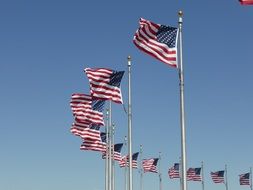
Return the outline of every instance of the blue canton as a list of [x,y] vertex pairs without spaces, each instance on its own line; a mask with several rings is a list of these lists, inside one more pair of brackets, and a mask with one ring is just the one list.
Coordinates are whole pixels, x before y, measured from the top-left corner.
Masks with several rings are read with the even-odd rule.
[[120,85],[120,83],[124,73],[124,71],[118,71],[120,72],[115,71],[111,74],[110,79],[110,80],[108,84],[114,86],[119,87]]
[[175,47],[176,42],[177,32],[178,29],[173,27],[161,25],[157,32],[157,40],[158,42],[166,44],[169,48],[171,48]]

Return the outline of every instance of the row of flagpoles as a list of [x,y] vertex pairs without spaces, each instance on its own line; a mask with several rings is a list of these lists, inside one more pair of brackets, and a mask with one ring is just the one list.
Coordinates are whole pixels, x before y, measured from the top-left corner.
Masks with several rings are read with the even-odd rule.
[[[105,159],[105,190],[114,190],[114,160],[119,159],[124,167],[129,169],[125,171],[126,175],[125,180],[125,189],[133,190],[132,177],[132,168],[135,168],[135,158],[130,155],[137,155],[132,153],[132,109],[131,100],[132,96],[131,87],[131,57],[129,56],[127,60],[128,72],[128,107],[127,111],[128,121],[128,133],[127,137],[128,153],[123,159],[115,156],[116,150],[114,139],[114,130],[115,126],[112,122],[112,102],[119,104],[123,104],[120,87],[120,83],[125,71],[116,71],[104,68],[87,68],[84,70],[88,78],[90,85],[90,94],[76,93],[73,94],[70,103],[74,118],[74,122],[71,128],[71,133],[80,137],[83,141],[80,148],[82,150],[90,150],[102,152]],[[133,42],[137,48],[164,63],[178,69],[179,75],[180,107],[181,150],[180,175],[180,180],[181,190],[187,190],[187,180],[188,174],[186,170],[186,158],[185,119],[184,96],[184,74],[183,65],[182,42],[182,33],[183,13],[179,10],[178,28],[157,24],[141,18],[139,23],[140,25],[134,36]],[[159,154],[159,158],[153,158],[150,160],[143,160],[144,165],[142,170],[146,171],[148,166],[150,172],[155,171],[157,162],[162,159]],[[105,101],[109,101],[109,107],[106,111],[106,123],[104,123],[104,118],[103,114]],[[252,4],[252,0],[241,0],[241,4]],[[160,190],[162,190],[161,179],[161,172],[159,172]],[[101,126],[105,126],[105,132],[100,132]],[[251,176],[251,173],[242,176],[245,180],[247,176]],[[192,173],[196,172],[196,170],[192,168]],[[122,147],[123,143],[117,146]],[[226,189],[228,190],[226,179]]]
[[[124,73],[123,71],[115,71],[110,69],[100,68],[96,69],[86,68],[85,72],[88,78],[90,85],[90,94],[74,93],[71,100],[71,107],[74,118],[74,122],[71,128],[73,134],[82,138],[83,142],[80,148],[82,150],[91,150],[103,152],[105,155],[105,190],[114,190],[113,181],[114,181],[113,168],[114,159],[112,159],[112,154],[114,158],[113,141],[112,106],[112,102],[123,104],[120,87],[120,83]],[[184,83],[182,59],[182,10],[179,13],[179,28],[156,24],[150,21],[144,19],[140,19],[140,27],[135,33],[133,42],[142,51],[171,66],[178,68],[179,72],[180,88],[180,112],[181,134],[181,176],[182,190],[186,190],[186,157],[185,134],[184,105]],[[126,186],[129,190],[133,190],[132,175],[132,168],[134,167],[132,155],[132,129],[131,80],[131,58],[129,55],[128,60],[128,107],[127,111],[128,119],[128,155],[124,160],[126,165],[128,165],[128,182]],[[103,117],[103,108],[106,100],[109,100],[109,109],[106,110],[106,125],[104,124]],[[99,132],[100,127],[105,125],[105,132]],[[177,41],[179,35],[179,57],[177,51]],[[162,189],[161,184],[161,174],[159,174],[160,186],[160,190]]]

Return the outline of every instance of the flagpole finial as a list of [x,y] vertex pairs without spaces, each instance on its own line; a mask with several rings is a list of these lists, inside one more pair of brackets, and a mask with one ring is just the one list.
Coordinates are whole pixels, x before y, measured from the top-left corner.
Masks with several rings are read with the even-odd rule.
[[128,62],[128,66],[131,66],[131,58],[130,54],[127,58]]
[[178,13],[179,17],[182,17],[183,15],[183,11],[181,9]]

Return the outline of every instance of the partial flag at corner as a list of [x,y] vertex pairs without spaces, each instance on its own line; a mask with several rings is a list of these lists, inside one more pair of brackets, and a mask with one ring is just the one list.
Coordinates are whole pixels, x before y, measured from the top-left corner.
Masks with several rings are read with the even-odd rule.
[[141,18],[139,22],[140,26],[136,32],[133,41],[136,46],[142,51],[169,65],[173,67],[177,67],[177,46],[178,28],[153,23],[153,22]]
[[239,0],[239,1],[241,4],[242,5],[253,5],[253,0]]

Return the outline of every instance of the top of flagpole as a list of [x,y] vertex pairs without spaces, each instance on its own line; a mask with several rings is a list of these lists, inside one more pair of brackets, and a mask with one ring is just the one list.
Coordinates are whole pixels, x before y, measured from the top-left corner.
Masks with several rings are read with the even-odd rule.
[[183,11],[180,10],[178,13],[179,19],[179,23],[182,23],[183,22],[182,18],[183,16]]
[[128,62],[128,66],[131,66],[131,58],[130,54],[127,58]]

